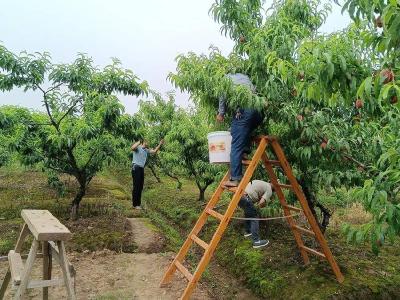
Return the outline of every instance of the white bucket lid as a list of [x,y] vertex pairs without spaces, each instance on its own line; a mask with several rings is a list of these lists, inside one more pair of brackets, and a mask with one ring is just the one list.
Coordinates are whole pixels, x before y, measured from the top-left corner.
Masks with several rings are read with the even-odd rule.
[[228,131],[217,131],[213,132],[210,132],[207,136],[207,137],[222,136],[229,136],[232,134]]

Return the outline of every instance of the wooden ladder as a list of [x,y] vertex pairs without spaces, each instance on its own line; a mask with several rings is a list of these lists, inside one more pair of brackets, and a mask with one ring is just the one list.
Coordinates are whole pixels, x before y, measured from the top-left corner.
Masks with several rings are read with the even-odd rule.
[[[262,161],[268,174],[281,205],[305,264],[309,264],[309,253],[313,254],[328,261],[338,281],[343,282],[344,278],[333,256],[317,222],[310,209],[307,201],[276,138],[269,136],[261,136],[256,139],[258,147],[251,161],[243,164],[248,165],[245,173],[237,188],[227,188],[223,186],[223,183],[228,180],[230,175],[228,171],[224,177],[208,203],[204,209],[195,225],[178,253],[168,268],[164,275],[160,284],[162,286],[168,283],[177,269],[187,278],[188,284],[182,295],[181,299],[189,299],[196,285],[209,262],[233,214],[244,191],[260,161]],[[193,275],[189,271],[183,264],[183,262],[193,242],[199,245],[205,251]],[[210,215],[219,220],[219,224],[210,242],[207,243],[199,238],[198,235],[207,220]],[[224,215],[214,209],[224,190],[235,192]],[[310,225],[310,229],[304,228],[296,224],[291,212],[294,211],[304,213]],[[289,205],[287,203],[282,189],[289,189],[294,192],[302,208]],[[302,234],[309,235],[316,239],[320,247],[321,251],[316,250],[305,246],[302,238]],[[290,184],[283,184],[279,182],[273,167],[281,167]],[[266,150],[269,144],[276,156],[277,160],[270,160],[267,155]]]

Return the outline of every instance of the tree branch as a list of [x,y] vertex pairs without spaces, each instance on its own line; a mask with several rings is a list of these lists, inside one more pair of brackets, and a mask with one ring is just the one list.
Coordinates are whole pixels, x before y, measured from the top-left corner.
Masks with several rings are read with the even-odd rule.
[[50,88],[45,92],[46,94],[58,88],[65,83],[59,83],[59,84]]
[[47,96],[47,91],[45,91],[38,85],[36,85],[37,88],[42,91],[43,95],[44,102],[48,116],[49,116],[51,123],[56,129],[58,133],[60,133],[58,124],[55,121],[50,111],[50,108],[46,98]]
[[40,90],[41,90],[44,95],[46,95],[46,91],[43,90],[40,86],[36,84],[36,87]]
[[[367,167],[366,165],[361,162],[357,160],[353,157],[347,153],[346,153],[342,150],[340,150],[338,151],[335,147],[331,146],[328,148],[333,151],[339,152],[339,154],[346,158],[347,159],[353,162],[365,170]],[[319,137],[322,141],[326,143],[327,141],[327,139],[322,137]]]
[[45,166],[48,168],[54,171],[62,173],[64,173],[66,172],[58,168],[54,167],[47,165],[49,166]]
[[73,108],[75,108],[79,101],[79,100],[75,101],[74,103],[67,111],[58,121],[57,123],[59,127],[59,124],[60,126],[62,120],[71,112]]
[[90,156],[88,160],[84,166],[84,169],[86,169],[86,168],[94,156],[98,150],[99,149],[95,149],[91,155]]
[[345,153],[341,154],[347,159],[353,162],[365,170],[367,166],[364,164],[360,162],[351,156]]

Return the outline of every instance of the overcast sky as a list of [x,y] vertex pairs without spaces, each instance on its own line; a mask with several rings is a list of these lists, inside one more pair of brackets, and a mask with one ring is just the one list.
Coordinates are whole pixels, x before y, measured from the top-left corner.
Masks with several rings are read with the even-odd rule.
[[[207,13],[214,0],[171,0],[165,1],[157,0],[116,0],[112,1],[100,0],[45,0],[35,1],[13,0],[3,0],[0,16],[0,42],[13,52],[25,51],[30,52],[50,52],[54,63],[71,63],[79,52],[87,53],[93,58],[96,65],[103,66],[111,62],[110,57],[117,57],[122,61],[123,67],[130,69],[142,79],[147,81],[153,89],[163,93],[173,90],[173,86],[166,80],[166,75],[176,67],[175,58],[178,54],[193,51],[197,53],[207,53],[211,44],[220,48],[224,54],[228,54],[232,48],[233,42],[219,34],[219,27]],[[42,110],[40,94],[35,92],[24,93],[15,90],[8,93],[0,93],[0,105],[7,104],[19,105]],[[321,30],[325,32],[332,32],[346,27],[350,18],[341,15],[339,6],[333,5],[333,12]],[[137,100],[133,97],[121,97],[128,113],[137,112]],[[183,107],[189,104],[188,96],[177,92],[177,103]]]

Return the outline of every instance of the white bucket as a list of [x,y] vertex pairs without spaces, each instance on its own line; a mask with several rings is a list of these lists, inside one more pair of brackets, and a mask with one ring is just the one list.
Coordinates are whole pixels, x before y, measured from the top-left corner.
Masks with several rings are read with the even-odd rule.
[[208,141],[209,155],[209,159],[210,163],[229,163],[230,161],[231,143],[232,139],[231,135],[229,131],[215,131],[217,132],[212,132],[207,135]]

